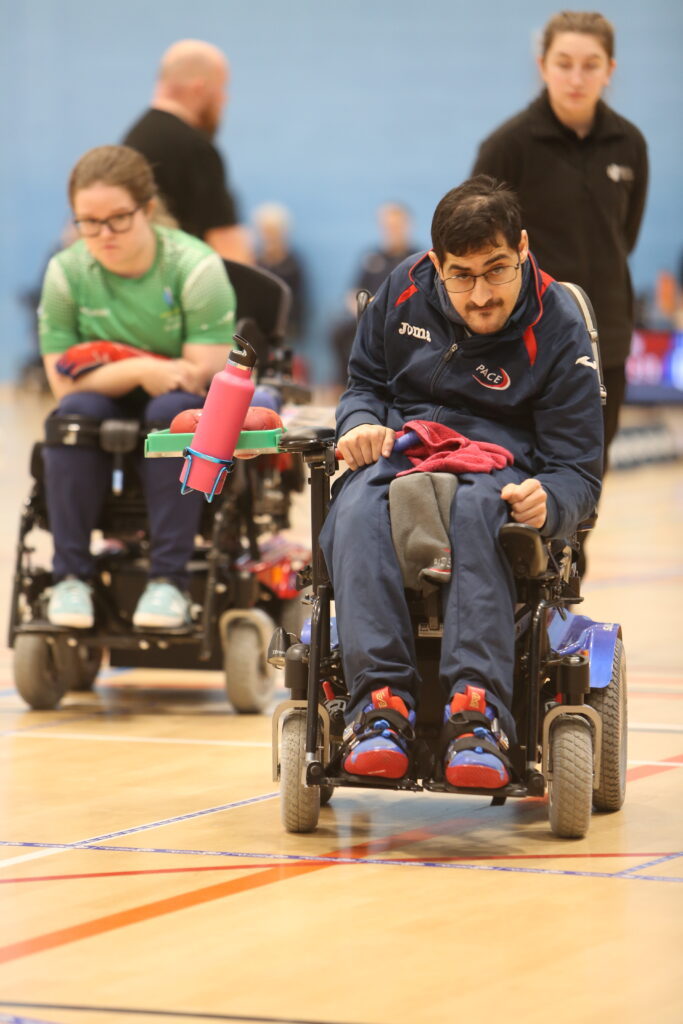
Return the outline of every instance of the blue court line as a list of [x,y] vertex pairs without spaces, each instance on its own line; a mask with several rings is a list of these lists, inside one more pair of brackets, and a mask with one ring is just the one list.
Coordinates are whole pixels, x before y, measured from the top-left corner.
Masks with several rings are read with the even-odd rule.
[[[61,727],[65,725],[70,725],[76,722],[92,721],[92,714],[80,714],[67,717],[61,717],[52,721],[28,725],[24,728],[7,729],[0,732],[0,738],[4,738],[24,733]],[[27,714],[30,710],[26,708]]]
[[[226,1014],[203,1012],[168,1010],[153,1010],[147,1009],[82,1005],[12,1002],[0,1001],[0,1006],[9,1006],[105,1014],[146,1016],[179,1019],[188,1019],[233,1022],[237,1024],[342,1024],[342,1022],[324,1021],[300,1018]],[[57,1022],[0,1014],[0,1024],[53,1024]]]
[[618,874],[623,877],[629,876],[635,872],[641,872],[658,865],[678,858],[683,857],[683,851],[662,856],[656,859],[624,869],[620,872]]
[[[498,872],[599,878],[606,879],[628,879],[663,882],[683,882],[683,877],[641,875],[624,871],[612,872],[585,871],[566,869],[537,868],[507,865],[491,865],[456,862],[405,860],[385,858],[301,855],[296,854],[178,849],[112,846],[91,842],[68,844],[0,841],[0,846],[59,849],[90,849],[103,852],[125,852],[151,854],[219,857],[238,859],[284,861],[288,862],[403,867],[417,867]],[[636,865],[632,870],[637,871],[680,857],[683,853],[674,853],[648,863]]]
[[[18,1016],[13,1014],[0,1013],[0,1024],[59,1024],[59,1022],[31,1017]],[[48,1007],[51,1009],[58,1009],[58,1007]],[[25,1004],[12,1004],[21,1006]]]
[[69,849],[96,848],[91,845],[102,841],[149,830],[211,814],[273,799],[280,794],[275,792],[197,811],[111,833],[106,834],[70,843],[31,843],[4,841],[0,839],[0,846],[34,847],[51,849]]

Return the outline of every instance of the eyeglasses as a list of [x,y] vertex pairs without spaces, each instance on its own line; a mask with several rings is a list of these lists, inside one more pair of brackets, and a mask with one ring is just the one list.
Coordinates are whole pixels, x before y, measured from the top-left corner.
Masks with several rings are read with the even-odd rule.
[[74,219],[73,223],[77,228],[80,234],[85,237],[97,237],[101,232],[102,228],[106,225],[111,232],[118,234],[124,233],[130,230],[135,213],[141,208],[140,204],[130,211],[119,213],[104,219],[90,218]]
[[483,277],[489,285],[503,285],[513,281],[520,266],[521,260],[515,265],[499,265],[481,274],[457,274],[442,278],[446,290],[452,293],[464,293],[474,289],[477,278]]

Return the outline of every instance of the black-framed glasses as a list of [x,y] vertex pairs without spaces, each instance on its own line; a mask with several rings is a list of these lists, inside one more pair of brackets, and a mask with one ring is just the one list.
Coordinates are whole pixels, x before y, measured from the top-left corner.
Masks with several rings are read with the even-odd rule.
[[132,210],[116,214],[108,218],[101,219],[95,218],[88,218],[74,219],[73,223],[77,228],[80,234],[85,237],[97,237],[106,224],[110,231],[117,234],[124,233],[130,230],[135,214],[143,206],[139,205]]
[[496,266],[481,274],[467,274],[461,273],[442,278],[446,290],[452,293],[461,293],[470,291],[474,289],[477,278],[483,277],[489,285],[503,285],[513,281],[521,265],[521,260],[514,265],[505,264]]

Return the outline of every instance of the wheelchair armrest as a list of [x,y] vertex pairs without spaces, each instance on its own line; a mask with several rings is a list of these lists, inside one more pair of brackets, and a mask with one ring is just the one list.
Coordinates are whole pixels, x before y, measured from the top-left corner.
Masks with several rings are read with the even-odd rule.
[[335,432],[333,428],[325,427],[308,427],[299,430],[285,433],[281,439],[279,445],[280,450],[286,452],[306,454],[322,453],[325,449],[330,447],[334,444]]
[[102,421],[78,414],[53,415],[45,423],[45,444],[52,446],[60,445],[97,448],[115,454],[123,454],[134,451],[141,443],[147,431],[138,420],[126,419],[107,419]]
[[548,569],[548,552],[540,533],[536,528],[524,524],[514,523],[507,523],[500,528],[499,535],[499,540],[508,558],[514,574],[516,578],[536,578],[542,576]]

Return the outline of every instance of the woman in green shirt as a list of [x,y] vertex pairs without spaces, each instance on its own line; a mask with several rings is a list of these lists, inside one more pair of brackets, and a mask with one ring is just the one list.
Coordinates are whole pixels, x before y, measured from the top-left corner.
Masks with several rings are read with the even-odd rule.
[[[223,366],[230,351],[235,312],[234,292],[219,256],[202,241],[156,222],[160,211],[151,168],[141,155],[126,146],[102,146],[85,153],[72,172],[67,190],[80,240],[55,256],[47,267],[39,312],[41,349],[50,387],[59,404],[55,414],[77,414],[100,420],[111,418],[139,418],[147,427],[167,425],[178,412],[201,405],[211,376]],[[97,522],[111,479],[111,456],[93,447],[46,446],[43,451],[49,517],[54,542],[53,587],[47,615],[54,624],[89,628],[95,620],[90,586],[95,565],[90,550],[90,535]],[[164,459],[144,461],[140,470],[146,498],[150,533],[150,579],[134,613],[134,626],[172,628],[189,622],[186,565],[192,553],[201,511],[200,495],[180,496],[177,463]],[[109,362],[83,362],[82,352],[72,346],[102,340],[130,345],[129,357]]]

